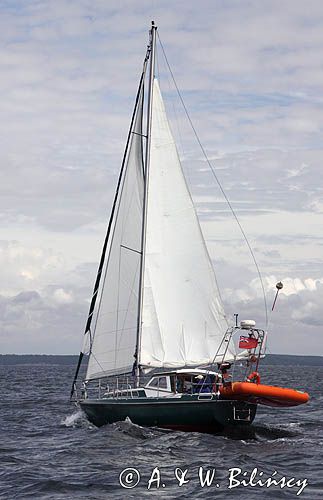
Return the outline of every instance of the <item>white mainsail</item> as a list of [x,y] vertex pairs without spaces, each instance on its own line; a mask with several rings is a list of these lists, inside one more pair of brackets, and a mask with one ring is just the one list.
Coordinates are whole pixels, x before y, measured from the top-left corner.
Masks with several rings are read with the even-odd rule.
[[141,254],[141,239],[143,212],[143,191],[144,187],[143,174],[142,127],[143,84],[140,97],[130,145],[126,167],[114,223],[114,229],[110,239],[110,244],[100,302],[90,354],[86,377],[87,379],[96,378],[104,375],[124,373],[131,371],[134,360],[134,354],[136,347],[139,281]]
[[[197,216],[182,170],[176,147],[168,122],[164,105],[157,80],[155,78],[153,92],[152,125],[149,176],[144,280],[143,316],[139,356],[140,365],[144,367],[173,367],[194,366],[212,363],[228,326],[224,312],[211,261],[207,251]],[[227,358],[234,358],[234,344],[227,350]],[[224,346],[219,354],[224,354]]]

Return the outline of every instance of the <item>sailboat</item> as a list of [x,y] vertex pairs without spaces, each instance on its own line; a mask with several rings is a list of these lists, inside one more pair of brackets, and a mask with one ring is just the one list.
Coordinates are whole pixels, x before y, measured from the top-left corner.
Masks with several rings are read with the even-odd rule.
[[[308,400],[308,395],[291,389],[273,388],[260,384],[258,369],[259,360],[264,355],[266,335],[251,319],[230,326],[225,314],[213,267],[189,190],[183,172],[155,71],[155,62],[157,27],[152,23],[123,159],[84,334],[84,341],[72,386],[71,399],[77,402],[91,422],[98,426],[123,420],[128,418],[135,424],[191,431],[213,432],[230,425],[250,425],[255,417],[258,404],[283,405],[301,404]],[[242,362],[248,371],[254,363],[255,371],[240,382],[233,382],[234,368]],[[79,379],[85,357],[87,361],[86,373]],[[237,335],[240,339],[237,347]]]

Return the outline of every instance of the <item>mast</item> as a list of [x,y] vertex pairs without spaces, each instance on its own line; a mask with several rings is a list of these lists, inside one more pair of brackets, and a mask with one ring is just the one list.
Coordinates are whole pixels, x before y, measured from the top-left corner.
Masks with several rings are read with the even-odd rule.
[[141,245],[140,277],[139,284],[138,311],[137,337],[135,358],[136,368],[136,385],[139,386],[140,370],[140,354],[141,342],[142,320],[143,299],[144,285],[144,274],[145,264],[146,242],[147,216],[148,189],[149,185],[149,165],[150,161],[151,139],[152,114],[153,94],[153,87],[155,72],[155,62],[156,34],[157,28],[153,20],[152,23],[150,33],[150,65],[148,91],[147,113],[146,136],[145,164],[144,183],[143,214]]

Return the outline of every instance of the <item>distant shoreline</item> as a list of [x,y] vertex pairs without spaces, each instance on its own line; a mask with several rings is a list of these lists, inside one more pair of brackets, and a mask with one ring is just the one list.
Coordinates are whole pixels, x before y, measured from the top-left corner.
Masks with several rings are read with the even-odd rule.
[[[78,355],[69,355],[25,354],[20,355],[16,354],[0,354],[0,365],[34,364],[43,364],[76,365],[78,359]],[[276,354],[268,354],[261,362],[262,364],[269,365],[288,365],[323,366],[323,356],[290,355]]]

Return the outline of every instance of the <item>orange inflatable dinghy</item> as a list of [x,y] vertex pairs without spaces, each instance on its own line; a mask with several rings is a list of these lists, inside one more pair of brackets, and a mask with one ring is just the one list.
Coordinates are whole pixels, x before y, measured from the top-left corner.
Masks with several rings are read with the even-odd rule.
[[310,396],[306,393],[292,389],[266,385],[249,382],[231,382],[220,388],[221,397],[227,399],[237,399],[268,406],[281,407],[297,406],[308,402]]

